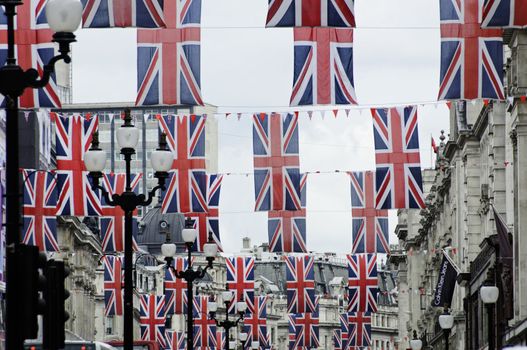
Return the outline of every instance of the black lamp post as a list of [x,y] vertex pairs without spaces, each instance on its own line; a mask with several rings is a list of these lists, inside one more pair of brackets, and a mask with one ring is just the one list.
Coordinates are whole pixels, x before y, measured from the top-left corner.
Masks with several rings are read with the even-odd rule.
[[188,259],[187,269],[184,271],[177,271],[172,265],[173,258],[176,254],[177,248],[175,244],[170,242],[170,236],[168,233],[166,243],[162,245],[161,250],[162,254],[165,258],[167,268],[172,270],[177,279],[184,279],[187,283],[187,298],[188,302],[187,313],[187,350],[193,350],[194,331],[193,326],[193,312],[192,308],[193,298],[193,282],[198,279],[202,279],[205,275],[207,270],[213,268],[213,262],[217,253],[218,248],[216,243],[212,240],[212,233],[209,233],[208,242],[204,245],[203,250],[207,261],[207,265],[203,270],[200,266],[196,271],[192,267],[192,248],[197,237],[197,231],[193,227],[193,221],[189,216],[185,222],[185,227],[182,232],[182,237],[185,243],[187,249]]
[[14,263],[14,257],[19,254],[21,218],[18,148],[18,128],[19,98],[27,88],[39,89],[47,85],[56,64],[60,59],[70,64],[69,52],[71,43],[76,41],[73,32],[79,27],[82,13],[82,3],[78,0],[49,0],[46,6],[46,15],[49,26],[54,33],[53,42],[59,43],[59,55],[52,58],[44,67],[42,78],[36,69],[31,68],[24,71],[18,64],[15,55],[15,26],[16,8],[24,3],[20,0],[0,0],[0,4],[4,9],[4,13],[7,18],[7,56],[5,65],[0,68],[0,93],[6,97],[6,204],[6,244],[7,248],[6,261],[7,274],[6,293],[6,348],[13,349],[22,349],[24,339],[28,338],[27,325],[21,324],[25,321],[18,314],[20,306],[29,301],[23,300],[17,288],[17,278],[27,278],[27,276],[18,276],[17,267]]
[[125,350],[133,350],[133,236],[133,212],[140,206],[148,206],[152,201],[157,189],[164,189],[166,179],[173,160],[173,154],[168,150],[165,135],[161,134],[159,142],[159,148],[151,153],[151,161],[155,176],[158,180],[158,184],[149,192],[147,197],[143,194],[136,194],[131,187],[131,163],[139,137],[139,130],[133,126],[129,109],[125,109],[124,123],[117,131],[117,140],[121,148],[121,153],[124,157],[126,169],[126,188],[123,193],[110,196],[104,187],[99,184],[106,161],[106,152],[99,148],[97,131],[93,134],[92,145],[90,149],[85,155],[85,163],[91,179],[93,189],[99,189],[108,205],[121,207],[125,214],[125,231],[124,262],[125,266],[124,277],[124,324],[123,337]]
[[450,332],[454,324],[454,320],[453,316],[449,313],[448,306],[449,305],[445,305],[444,312],[444,313],[440,315],[438,320],[440,326],[443,331],[445,340],[445,350],[449,350],[449,340]]
[[494,313],[494,309],[498,300],[499,296],[499,290],[497,286],[491,285],[492,281],[488,281],[485,285],[480,288],[480,297],[482,301],[485,305],[487,309],[488,325],[488,350],[494,350],[496,347],[496,337],[494,331],[496,326],[495,322]]
[[[216,320],[217,302],[209,302],[208,305],[209,315],[210,319],[214,320],[217,326],[225,329],[225,333],[226,339],[230,339],[229,338],[230,329],[236,327],[241,320],[243,320],[245,312],[247,308],[247,304],[244,302],[237,302],[236,307],[238,314],[238,318],[235,320],[230,320],[228,310],[233,298],[233,293],[229,290],[227,285],[227,290],[221,293],[222,300],[225,306],[225,318],[222,322],[217,319]],[[228,340],[226,343],[226,349],[229,350],[230,348],[230,344]]]

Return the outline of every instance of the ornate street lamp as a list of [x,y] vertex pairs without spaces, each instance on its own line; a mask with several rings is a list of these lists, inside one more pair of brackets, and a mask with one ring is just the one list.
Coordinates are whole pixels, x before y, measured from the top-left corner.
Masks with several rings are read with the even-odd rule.
[[421,339],[418,339],[417,334],[417,333],[414,329],[413,332],[413,339],[410,340],[410,346],[412,350],[421,350],[423,345],[423,343]]
[[165,259],[167,268],[172,270],[177,279],[184,279],[187,283],[187,298],[188,302],[187,313],[187,349],[192,350],[194,337],[193,326],[193,312],[191,307],[193,300],[193,282],[197,279],[202,279],[205,275],[207,270],[213,268],[213,262],[217,254],[218,248],[212,237],[212,233],[209,233],[208,242],[204,244],[203,249],[207,261],[207,265],[203,270],[200,266],[196,271],[192,267],[192,248],[197,237],[197,230],[193,226],[193,221],[189,216],[185,222],[185,227],[182,231],[182,237],[187,249],[188,259],[187,269],[184,271],[177,271],[172,265],[173,257],[176,255],[177,247],[174,243],[170,243],[170,237],[167,233],[167,241],[161,247],[161,252]]
[[44,66],[42,78],[36,69],[32,68],[25,71],[18,65],[15,55],[15,19],[17,6],[24,4],[21,0],[0,0],[0,6],[4,8],[4,13],[7,18],[7,55],[5,65],[0,68],[0,94],[4,95],[6,99],[6,200],[6,237],[7,253],[6,258],[7,272],[6,295],[6,348],[17,350],[22,349],[24,339],[35,337],[19,315],[20,307],[29,301],[21,299],[21,294],[18,290],[18,278],[23,277],[18,275],[16,264],[12,263],[19,250],[20,238],[21,216],[18,148],[19,142],[18,129],[19,98],[27,88],[41,88],[47,85],[54,70],[54,64],[60,60],[70,63],[69,50],[70,44],[75,41],[74,31],[79,27],[82,14],[82,3],[78,0],[49,0],[46,6],[46,15],[50,28],[54,32],[53,41],[59,44],[59,55],[55,56]]
[[448,308],[449,307],[445,306],[444,313],[440,315],[438,320],[440,326],[444,333],[445,341],[445,350],[449,350],[449,335],[452,328],[454,324],[454,320],[453,316],[449,313]]
[[480,288],[480,297],[482,301],[485,305],[487,309],[488,319],[488,350],[495,350],[494,321],[494,310],[495,304],[499,297],[499,291],[498,287],[490,285],[485,285]]
[[[214,320],[217,326],[225,329],[226,336],[227,340],[229,337],[230,329],[237,326],[240,321],[243,320],[246,309],[247,311],[247,306],[246,302],[242,301],[236,303],[236,309],[239,314],[237,320],[230,320],[228,311],[234,295],[233,295],[232,291],[228,290],[221,292],[221,298],[225,306],[225,318],[223,321],[219,321],[216,317],[216,313],[218,306],[216,302],[209,302],[208,305],[209,315],[210,319]],[[229,350],[231,345],[227,341],[226,345],[226,349]]]
[[136,194],[131,187],[131,163],[139,137],[139,131],[132,123],[130,109],[125,110],[124,124],[116,131],[117,141],[121,149],[121,153],[124,157],[126,172],[126,188],[123,193],[110,196],[104,187],[99,184],[106,161],[106,153],[99,148],[98,135],[96,131],[92,137],[92,144],[90,150],[86,152],[84,159],[85,164],[92,182],[92,188],[100,190],[107,204],[111,206],[119,206],[125,212],[124,281],[124,326],[123,337],[125,350],[133,350],[133,230],[133,212],[140,206],[148,206],[152,201],[157,190],[165,188],[165,184],[173,157],[172,152],[168,149],[165,135],[161,134],[159,141],[159,148],[152,152],[151,159],[152,166],[155,171],[154,175],[158,180],[158,184],[149,192],[147,197],[143,194]]

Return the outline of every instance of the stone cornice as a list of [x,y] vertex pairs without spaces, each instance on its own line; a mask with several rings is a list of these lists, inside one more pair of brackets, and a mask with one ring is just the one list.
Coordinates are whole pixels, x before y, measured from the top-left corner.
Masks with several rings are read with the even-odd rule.
[[76,243],[83,245],[87,245],[97,253],[102,256],[103,254],[102,248],[100,242],[96,237],[77,217],[69,216],[59,216],[57,218],[58,224],[67,227],[73,234],[76,239]]

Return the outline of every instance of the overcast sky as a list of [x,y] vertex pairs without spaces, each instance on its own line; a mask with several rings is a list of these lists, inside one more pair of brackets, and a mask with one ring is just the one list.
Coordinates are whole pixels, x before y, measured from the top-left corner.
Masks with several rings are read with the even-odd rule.
[[[349,119],[342,113],[336,119],[329,115],[324,118],[317,112],[310,121],[304,114],[300,121],[300,153],[301,171],[373,170],[375,165],[370,105],[425,104],[419,107],[419,127],[422,167],[431,167],[430,136],[438,137],[442,128],[448,132],[448,111],[444,103],[433,104],[437,97],[439,76],[439,7],[437,0],[356,0],[355,9],[357,24],[354,34],[354,69],[357,98],[363,109],[354,108]],[[287,28],[264,29],[268,0],[203,0],[202,16],[201,83],[204,101],[218,106],[220,112],[287,111],[292,85],[293,49],[293,31]],[[115,102],[136,101],[136,38],[134,29],[84,29],[78,31],[78,42],[74,46],[73,73],[73,102]],[[308,249],[319,252],[348,253],[351,246],[351,214],[349,181],[345,174],[312,174],[308,179],[307,239]],[[250,236],[254,245],[267,241],[267,213],[254,213],[253,180],[251,176],[235,175],[224,177],[220,207],[220,228],[223,245],[227,252],[239,251],[243,236]],[[248,114],[241,118],[219,118],[219,172],[252,173],[252,123]],[[397,214],[392,210],[390,223],[391,243],[397,243],[393,232]],[[320,106],[313,109],[328,110],[333,108]]]

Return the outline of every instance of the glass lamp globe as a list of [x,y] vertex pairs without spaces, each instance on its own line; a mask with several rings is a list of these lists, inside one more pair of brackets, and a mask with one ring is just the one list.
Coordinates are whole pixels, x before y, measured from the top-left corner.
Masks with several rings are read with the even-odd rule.
[[480,296],[483,303],[487,304],[491,304],[496,303],[499,297],[499,291],[498,287],[494,286],[482,286],[480,289]]
[[236,303],[236,308],[239,313],[243,313],[247,310],[247,306],[246,302],[242,301]]
[[177,248],[175,244],[171,243],[163,243],[161,247],[161,254],[165,257],[174,257],[176,254]]
[[182,237],[184,242],[187,243],[192,243],[196,240],[197,236],[197,230],[193,228],[186,228],[182,230]]
[[412,350],[421,350],[422,348],[422,340],[418,339],[414,339],[410,340],[410,346]]
[[247,340],[248,336],[248,334],[244,332],[240,332],[242,333],[239,333],[239,337],[240,341],[245,342]]
[[258,341],[255,341],[251,342],[251,349],[259,349],[259,343]]
[[210,242],[212,243],[205,243],[203,247],[203,250],[206,257],[214,257],[217,255],[218,247],[216,243],[214,242]]
[[121,148],[135,148],[138,144],[140,132],[139,129],[134,126],[122,126],[116,129],[116,134],[117,142]]
[[61,32],[73,33],[77,30],[80,24],[82,16],[82,4],[80,0],[49,0],[46,5],[45,13],[47,21],[52,31],[56,33]]
[[223,302],[229,302],[231,301],[233,297],[233,293],[230,291],[224,291],[220,293],[222,294],[221,295]]
[[89,172],[102,172],[106,165],[106,152],[100,149],[95,150],[91,149],[85,153],[84,157],[84,161],[86,168]]
[[229,346],[232,350],[233,349],[236,347],[236,341],[232,340],[230,340],[229,342]]
[[216,302],[208,302],[208,311],[213,313],[217,311],[218,306]]
[[439,322],[441,329],[445,330],[449,329],[452,329],[454,322],[454,318],[452,315],[448,314],[443,314],[439,316]]
[[152,152],[150,158],[152,167],[154,171],[159,172],[168,172],[171,168],[174,159],[172,151],[166,150],[159,150],[159,149]]

